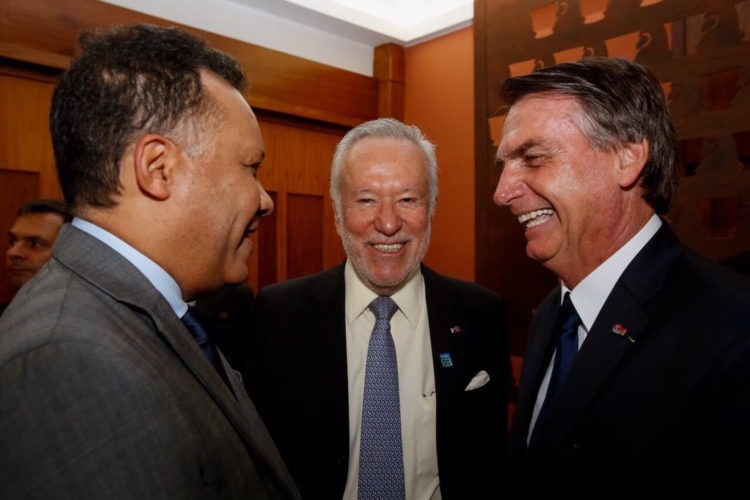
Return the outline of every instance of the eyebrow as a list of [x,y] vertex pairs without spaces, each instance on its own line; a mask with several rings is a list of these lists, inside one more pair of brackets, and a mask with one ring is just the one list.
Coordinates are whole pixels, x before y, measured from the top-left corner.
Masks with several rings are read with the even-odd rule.
[[500,167],[504,167],[507,158],[518,158],[523,156],[529,149],[542,145],[542,142],[536,139],[531,139],[526,141],[502,157],[495,157],[495,164]]

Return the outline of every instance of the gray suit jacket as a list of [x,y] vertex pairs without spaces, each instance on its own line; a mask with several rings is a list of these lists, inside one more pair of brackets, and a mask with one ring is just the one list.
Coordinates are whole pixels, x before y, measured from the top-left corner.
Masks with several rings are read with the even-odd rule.
[[67,224],[59,233],[50,262],[20,290],[0,320],[0,498],[91,498],[122,499],[299,498],[299,494],[268,433],[235,372],[224,362],[235,394],[229,390],[163,297],[133,265],[100,241]]

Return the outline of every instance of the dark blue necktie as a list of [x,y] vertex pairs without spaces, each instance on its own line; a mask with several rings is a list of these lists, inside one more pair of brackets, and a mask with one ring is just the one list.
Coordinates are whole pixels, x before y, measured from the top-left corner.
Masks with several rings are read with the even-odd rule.
[[211,341],[209,333],[199,321],[197,312],[195,306],[189,306],[187,311],[181,319],[203,352],[206,357],[211,363],[227,385],[229,387],[231,387],[217,350],[215,346]]
[[563,382],[578,352],[578,328],[581,322],[580,318],[570,298],[570,292],[566,292],[558,315],[557,324],[558,337],[554,364],[546,396],[535,425],[536,429]]
[[390,320],[399,307],[390,297],[380,296],[368,306],[377,319],[372,332],[368,348],[364,387],[360,453],[358,496],[358,500],[385,500],[405,498],[405,487],[401,431],[398,371],[395,347],[391,334]]

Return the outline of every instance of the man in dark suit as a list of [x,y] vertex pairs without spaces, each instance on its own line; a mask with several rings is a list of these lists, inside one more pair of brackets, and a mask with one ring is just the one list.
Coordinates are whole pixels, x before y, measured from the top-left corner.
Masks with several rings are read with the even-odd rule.
[[[501,85],[501,96],[509,106],[496,159],[502,171],[494,200],[515,214],[525,231],[527,254],[560,277],[560,285],[538,306],[528,339],[511,434],[511,476],[527,497],[554,486],[558,492],[599,497],[606,491],[620,495],[647,491],[681,493],[710,490],[717,497],[745,483],[746,462],[743,458],[750,446],[750,284],[745,278],[701,257],[681,244],[665,219],[676,191],[678,178],[674,129],[659,81],[646,68],[624,59],[591,57],[508,79]],[[566,376],[560,378],[568,345],[556,334],[556,319],[567,294],[578,315],[571,325],[574,358]]]
[[433,146],[417,128],[392,119],[378,119],[353,128],[336,147],[331,176],[331,192],[338,231],[348,256],[345,262],[320,273],[261,288],[255,302],[253,329],[255,346],[246,384],[304,497],[315,499],[352,499],[365,497],[360,474],[385,470],[383,460],[366,472],[361,466],[360,445],[365,426],[362,416],[366,374],[369,369],[368,351],[375,318],[368,306],[376,297],[391,297],[398,307],[390,323],[397,359],[402,461],[397,469],[404,472],[399,497],[419,500],[434,498],[452,499],[489,498],[502,488],[506,450],[507,401],[510,371],[506,308],[500,296],[475,284],[439,275],[420,262],[427,251],[437,195],[437,163]]
[[295,485],[236,374],[195,323],[181,320],[192,300],[227,283],[241,283],[248,277],[247,261],[253,246],[248,236],[274,205],[255,177],[265,150],[256,118],[240,92],[245,80],[240,64],[229,55],[211,48],[205,41],[180,29],[137,25],[85,32],[80,39],[81,49],[55,89],[51,109],[51,133],[62,190],[77,216],[60,230],[49,262],[16,296],[0,320],[0,498],[198,499],[299,498]]

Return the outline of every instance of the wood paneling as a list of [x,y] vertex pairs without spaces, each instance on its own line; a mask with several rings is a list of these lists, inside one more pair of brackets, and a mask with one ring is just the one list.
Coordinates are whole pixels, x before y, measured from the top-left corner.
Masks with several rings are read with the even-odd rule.
[[374,57],[374,76],[378,81],[378,117],[392,117],[404,121],[405,87],[405,47],[390,43],[376,47]]
[[288,235],[287,274],[288,279],[314,273],[323,269],[323,210],[324,196],[289,194],[287,199],[288,203],[287,231]]
[[[186,27],[207,39],[211,44],[236,56],[243,64],[252,84],[247,95],[251,106],[285,114],[349,126],[353,126],[377,116],[377,81],[372,78],[200,30]],[[66,59],[73,56],[78,35],[84,29],[111,25],[144,22],[162,25],[176,24],[95,0],[77,0],[66,2],[55,0],[0,0],[0,56],[53,67],[66,66]]]
[[[259,120],[267,154],[259,173],[259,178],[265,189],[276,192],[274,217],[279,221],[275,224],[276,282],[300,275],[301,269],[310,272],[319,271],[336,263],[343,259],[342,247],[336,232],[329,193],[330,165],[335,147],[347,129],[325,124],[308,122],[302,123],[279,116],[260,113]],[[305,204],[306,197],[315,197],[318,201],[307,211],[302,210]],[[308,231],[300,224],[316,229]],[[261,223],[261,232],[266,221],[265,217]],[[304,257],[306,251],[315,257]]]
[[24,79],[0,74],[0,138],[0,169],[29,171],[38,173],[40,182],[38,196],[46,198],[63,198],[57,179],[48,124],[50,102],[53,89],[52,84]]

